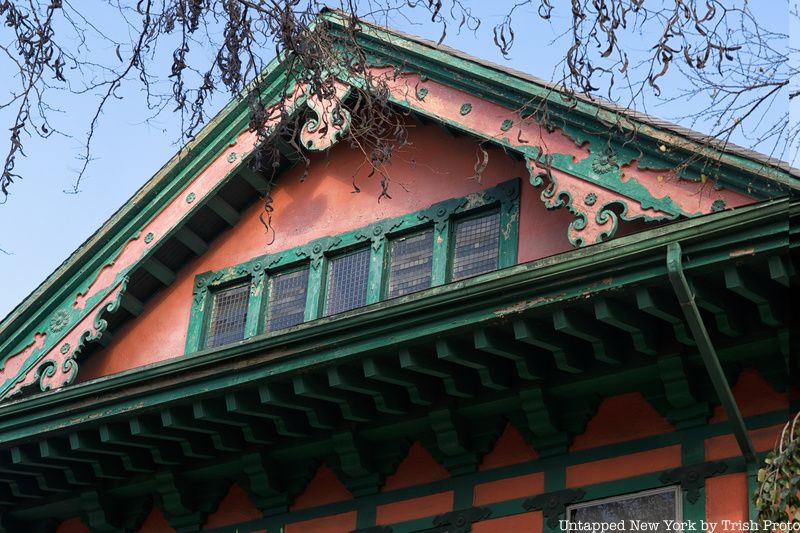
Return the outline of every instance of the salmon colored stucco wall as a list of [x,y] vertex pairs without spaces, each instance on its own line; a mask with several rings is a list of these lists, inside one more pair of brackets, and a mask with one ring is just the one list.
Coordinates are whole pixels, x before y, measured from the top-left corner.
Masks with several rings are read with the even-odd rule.
[[708,522],[720,524],[719,531],[724,529],[722,521],[727,520],[738,523],[748,520],[748,509],[749,505],[747,487],[747,478],[745,473],[736,473],[706,479],[706,516]]
[[[204,255],[188,263],[179,273],[175,282],[152,298],[141,315],[116,332],[110,345],[84,362],[78,379],[83,381],[183,355],[187,332],[194,277],[200,273],[233,265],[262,254],[282,251],[325,235],[334,235],[361,227],[375,221],[419,210],[437,202],[486,189],[515,177],[521,177],[521,202],[519,262],[525,262],[573,249],[567,240],[567,226],[575,218],[565,209],[548,211],[539,198],[541,190],[530,185],[526,165],[509,157],[501,150],[488,148],[489,162],[480,183],[473,179],[477,143],[468,137],[450,137],[434,126],[411,128],[410,139],[412,145],[395,154],[390,170],[389,199],[378,200],[380,193],[380,176],[369,177],[362,153],[340,144],[328,153],[314,156],[306,178],[302,182],[302,164],[283,175],[273,193],[275,241],[268,246],[264,228],[259,219],[263,207],[258,202],[243,214],[239,223],[215,240]],[[638,229],[638,225],[621,223],[621,231]],[[360,193],[355,193],[352,185],[354,172]]]

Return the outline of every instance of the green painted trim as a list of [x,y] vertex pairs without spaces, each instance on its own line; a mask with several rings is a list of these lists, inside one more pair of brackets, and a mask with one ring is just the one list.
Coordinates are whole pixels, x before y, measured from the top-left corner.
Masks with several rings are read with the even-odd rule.
[[[695,433],[681,442],[681,462],[682,466],[691,466],[697,464],[703,463],[705,460],[704,439],[700,438]],[[682,498],[683,520],[690,520],[698,523],[706,518],[706,514],[705,503],[706,499],[705,488],[705,480],[703,480],[703,487],[700,491],[700,495],[693,504],[689,499],[688,492],[682,490],[681,493]]]
[[448,270],[447,266],[451,259],[451,251],[452,245],[451,243],[452,225],[449,222],[440,229],[435,225],[433,238],[434,242],[434,248],[432,258],[432,268],[431,287],[441,286],[448,282]]
[[[552,463],[543,469],[544,473],[544,492],[554,492],[566,489],[566,464]],[[552,528],[548,523],[548,519],[543,514],[543,522],[542,527],[543,533],[558,533],[562,531],[559,527]],[[558,519],[564,519],[565,515],[561,514]]]
[[318,268],[310,268],[309,275],[305,314],[304,318],[307,323],[321,317],[323,306],[323,290],[325,274],[327,270],[327,266]]
[[[434,204],[427,208],[398,217],[383,220],[338,235],[319,238],[302,245],[276,253],[260,256],[236,265],[199,274],[195,277],[193,298],[185,353],[193,353],[205,348],[205,332],[210,299],[208,293],[221,286],[248,279],[252,280],[245,335],[245,339],[264,333],[266,294],[269,275],[278,270],[283,271],[305,261],[310,264],[305,315],[306,322],[325,316],[324,306],[329,258],[370,242],[370,257],[366,305],[375,304],[385,297],[384,288],[390,260],[388,256],[389,242],[395,235],[421,229],[432,223],[440,234],[448,232],[453,217],[464,215],[495,206],[501,212],[501,224],[499,230],[499,268],[512,267],[516,262],[519,223],[519,177],[466,197],[452,199]],[[451,261],[445,257],[444,270],[450,269]],[[442,253],[434,241],[434,256]],[[442,264],[434,261],[435,267],[442,269]],[[440,269],[436,277],[443,275]]]

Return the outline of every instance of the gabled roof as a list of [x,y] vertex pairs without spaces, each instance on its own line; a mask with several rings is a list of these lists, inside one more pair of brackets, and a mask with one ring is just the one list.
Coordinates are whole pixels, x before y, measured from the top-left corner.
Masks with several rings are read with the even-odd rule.
[[[364,23],[358,38],[374,67],[401,65],[404,74],[394,81],[393,103],[413,113],[500,146],[528,161],[533,186],[547,186],[541,197],[548,207],[566,207],[577,217],[568,234],[575,245],[591,244],[608,237],[615,227],[617,215],[606,208],[613,203],[623,206],[622,217],[662,220],[697,216],[727,207],[715,201],[698,210],[687,209],[674,194],[654,195],[633,178],[620,180],[621,168],[670,169],[691,159],[681,173],[682,183],[705,182],[713,166],[715,185],[763,200],[795,195],[800,187],[795,171],[786,164],[619,107],[601,100],[578,96],[566,100],[552,84],[465,55],[454,50],[375,25]],[[113,312],[122,307],[135,316],[143,304],[130,289],[142,271],[168,286],[174,276],[172,263],[187,259],[170,256],[170,243],[178,241],[195,254],[202,254],[208,241],[221,227],[201,236],[197,220],[210,210],[227,223],[234,224],[243,205],[236,205],[243,186],[263,192],[265,181],[245,164],[255,145],[255,134],[247,130],[248,112],[246,101],[237,99],[224,108],[201,132],[163,167],[135,195],[46,280],[0,323],[0,401],[38,381],[43,390],[60,387],[75,379],[77,360],[88,342],[105,340]],[[586,159],[574,163],[572,154],[547,152],[524,137],[526,127],[538,127],[532,102],[547,101],[549,114],[548,130],[556,129],[588,153]],[[278,61],[271,62],[263,73],[265,100],[276,103],[288,77]],[[574,196],[588,187],[600,187],[604,192],[599,200],[580,204]],[[436,102],[437,90],[462,97],[465,102],[449,109]],[[340,13],[330,12],[323,15],[335,31],[344,29]],[[305,96],[296,94],[292,106],[295,112],[306,112]],[[487,123],[485,117],[501,112],[508,116],[502,123]],[[611,230],[598,228],[601,216],[614,219]],[[422,83],[431,88],[427,98],[417,87]],[[635,131],[635,145],[623,135]],[[609,142],[609,124],[617,124]],[[613,161],[606,150],[614,146]]]

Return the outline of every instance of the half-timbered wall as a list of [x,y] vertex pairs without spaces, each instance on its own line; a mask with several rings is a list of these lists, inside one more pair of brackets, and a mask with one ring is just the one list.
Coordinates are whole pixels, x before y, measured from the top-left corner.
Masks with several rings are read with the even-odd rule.
[[[203,531],[271,533],[282,527],[285,533],[345,533],[374,526],[390,526],[392,532],[409,532],[433,528],[433,519],[457,509],[479,508],[485,511],[471,526],[474,533],[509,531],[553,533],[562,529],[547,525],[550,510],[530,506],[537,495],[567,490],[584,490],[582,502],[671,485],[681,486],[683,520],[738,523],[749,519],[754,478],[748,474],[733,435],[728,432],[723,413],[718,409],[707,426],[678,431],[637,392],[604,398],[583,434],[574,438],[568,454],[542,458],[529,445],[511,424],[506,425],[492,448],[481,460],[476,472],[453,478],[420,442],[412,442],[393,475],[387,476],[380,493],[356,499],[325,463],[319,465],[307,485],[285,514],[265,518],[239,486],[233,483],[215,511],[207,518]],[[770,450],[789,406],[788,395],[774,390],[756,370],[743,369],[732,390],[747,422],[756,451]],[[705,461],[720,469],[709,474],[695,493],[681,467]],[[173,531],[159,509],[154,507],[138,531],[141,533]],[[56,533],[84,533],[89,531],[78,517],[61,523]]]

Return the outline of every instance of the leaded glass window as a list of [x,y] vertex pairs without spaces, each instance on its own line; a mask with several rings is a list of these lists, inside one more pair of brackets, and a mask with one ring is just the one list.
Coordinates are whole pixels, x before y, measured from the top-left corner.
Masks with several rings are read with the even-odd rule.
[[214,291],[210,316],[209,320],[206,346],[210,348],[242,340],[244,335],[250,288],[250,281]]
[[370,248],[365,248],[360,250],[331,258],[328,269],[325,315],[331,315],[366,305],[370,254]]
[[388,292],[388,297],[393,298],[425,289],[431,287],[433,244],[433,229],[428,229],[423,231],[396,238],[391,241],[389,262],[390,261]]
[[681,521],[679,490],[675,487],[664,488],[576,505],[567,509],[571,529],[580,530],[581,524],[598,524],[607,523],[622,524],[622,528],[615,531],[638,531],[643,530],[664,532],[671,530],[666,526],[672,521]]
[[495,270],[498,268],[499,245],[499,213],[495,211],[484,215],[460,220],[455,223],[453,252],[452,281],[459,280]]
[[273,331],[293,326],[302,323],[304,320],[308,281],[308,267],[298,270],[278,273],[270,276],[269,283],[267,318],[265,332]]

